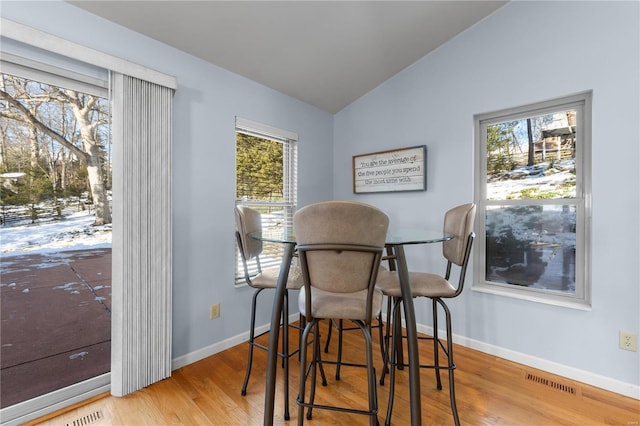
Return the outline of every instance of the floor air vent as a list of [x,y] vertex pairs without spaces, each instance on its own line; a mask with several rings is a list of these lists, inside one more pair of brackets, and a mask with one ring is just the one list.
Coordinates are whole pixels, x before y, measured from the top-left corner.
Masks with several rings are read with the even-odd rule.
[[67,423],[66,426],[81,426],[88,425],[97,421],[103,418],[102,412],[99,410],[94,412]]
[[577,393],[574,387],[556,382],[527,372],[527,380],[532,381],[536,383],[542,384],[549,387],[574,395]]

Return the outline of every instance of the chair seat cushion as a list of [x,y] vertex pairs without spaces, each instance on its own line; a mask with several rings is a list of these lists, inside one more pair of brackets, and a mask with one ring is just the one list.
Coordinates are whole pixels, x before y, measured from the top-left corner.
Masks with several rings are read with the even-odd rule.
[[[412,290],[412,297],[436,297],[445,298],[454,297],[457,289],[448,281],[441,276],[433,273],[417,272],[409,272],[410,285]],[[379,269],[376,287],[382,291],[384,295],[391,297],[401,297],[401,292],[398,275],[396,271],[389,271],[383,268]]]
[[[317,318],[336,318],[352,320],[366,320],[366,307],[367,289],[351,293],[338,293],[328,292],[315,288],[311,288],[312,304],[312,317]],[[372,320],[379,316],[381,309],[383,295],[381,291],[377,289],[373,293],[372,310]],[[298,304],[301,315],[306,315],[306,309],[305,302],[306,298],[304,285],[300,290]]]
[[[251,283],[250,286],[254,288],[271,288],[275,289],[277,285],[277,281],[280,270],[280,266],[275,266],[269,268],[263,269],[261,273],[251,279]],[[300,268],[298,265],[292,265],[290,269],[286,289],[300,289],[303,285],[303,281]]]
[[380,267],[378,272],[376,284],[376,288],[381,290],[385,296],[392,297],[401,297],[400,291],[399,280],[398,275],[396,271],[390,271],[382,267]]

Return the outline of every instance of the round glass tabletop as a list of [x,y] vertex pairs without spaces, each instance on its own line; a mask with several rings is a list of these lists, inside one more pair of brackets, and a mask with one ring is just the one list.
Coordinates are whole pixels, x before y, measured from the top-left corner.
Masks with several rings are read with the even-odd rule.
[[[445,233],[441,230],[434,230],[419,228],[394,228],[388,230],[385,242],[388,245],[399,245],[416,244],[435,243],[449,240],[453,238],[453,234]],[[291,226],[286,228],[270,228],[264,229],[260,232],[249,233],[249,236],[255,239],[275,243],[296,243],[295,233]]]

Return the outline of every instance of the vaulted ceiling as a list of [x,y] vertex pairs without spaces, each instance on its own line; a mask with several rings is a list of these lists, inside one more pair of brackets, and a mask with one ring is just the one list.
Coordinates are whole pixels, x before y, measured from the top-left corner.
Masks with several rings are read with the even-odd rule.
[[503,1],[206,1],[174,1],[66,0],[71,4],[116,23],[329,112],[335,113],[507,3]]

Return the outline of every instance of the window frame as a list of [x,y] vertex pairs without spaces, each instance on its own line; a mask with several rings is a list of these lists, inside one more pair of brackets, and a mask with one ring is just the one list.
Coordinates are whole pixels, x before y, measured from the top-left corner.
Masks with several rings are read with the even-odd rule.
[[[235,200],[236,205],[243,205],[258,209],[266,207],[282,207],[285,212],[284,221],[284,226],[293,227],[293,215],[297,209],[297,165],[298,137],[297,133],[277,128],[264,124],[239,117],[236,117],[235,135],[237,141],[237,133],[242,133],[283,144],[283,201],[274,202],[262,201],[247,201]],[[238,287],[247,286],[244,276],[244,271],[240,257],[239,250],[236,243],[235,255],[236,265],[234,285]],[[261,265],[263,269],[280,264],[280,259],[268,259],[261,257]],[[282,246],[278,245],[274,247],[265,248],[265,253],[274,251],[281,256],[282,252]],[[250,275],[258,272],[254,261],[248,265]]]
[[[111,102],[109,90],[109,81],[78,73],[71,70],[2,51],[0,59],[2,73],[23,79],[76,91],[104,98]],[[15,422],[20,423],[31,420],[53,411],[64,408],[69,405],[111,390],[111,367],[109,371],[36,396],[30,399],[0,409],[0,417],[9,423]]]
[[[591,153],[592,91],[587,91],[572,95],[502,110],[474,115],[475,161],[476,177],[474,187],[474,198],[479,210],[476,224],[478,237],[474,257],[474,277],[472,289],[476,291],[548,304],[584,310],[591,309],[591,219],[592,215],[591,188],[592,173],[591,166]],[[575,294],[570,294],[562,292],[488,281],[486,277],[486,206],[520,206],[543,205],[575,205],[576,215]],[[576,148],[575,157],[576,179],[576,198],[503,200],[487,200],[487,126],[569,109],[576,109]]]

